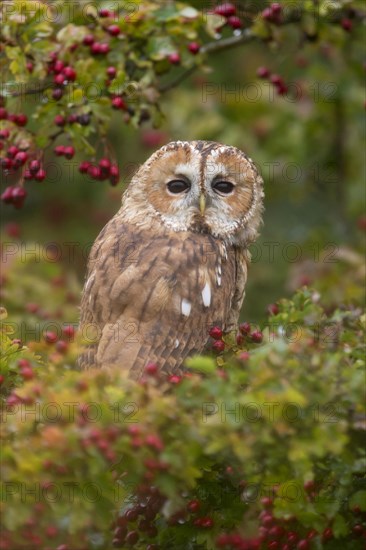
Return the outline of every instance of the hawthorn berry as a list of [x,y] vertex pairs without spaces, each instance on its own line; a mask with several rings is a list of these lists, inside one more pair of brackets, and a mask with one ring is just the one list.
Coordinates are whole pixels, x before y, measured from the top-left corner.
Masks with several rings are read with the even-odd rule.
[[194,55],[195,55],[200,51],[201,45],[196,42],[192,42],[188,44],[188,50]]
[[111,185],[117,185],[119,181],[120,174],[119,173],[119,169],[117,165],[116,164],[112,164],[110,168],[109,179]]
[[150,363],[147,364],[144,370],[144,371],[147,375],[154,376],[158,373],[159,369],[158,370],[158,365],[155,363],[150,362]]
[[182,377],[181,377],[177,375],[171,375],[169,378],[169,382],[176,385],[180,383],[182,381]]
[[211,328],[209,332],[209,335],[216,340],[221,340],[222,336],[223,336],[223,332],[221,328],[217,326],[215,326]]
[[257,69],[257,76],[264,79],[269,78],[270,74],[270,70],[266,67],[264,66],[262,66]]
[[63,71],[64,65],[63,61],[57,59],[53,66],[53,71],[57,74]]
[[303,539],[298,542],[297,547],[298,550],[308,550],[310,546],[309,543],[309,541],[305,539]]
[[250,358],[250,354],[247,352],[242,352],[238,357],[239,360],[244,362],[248,360]]
[[66,124],[66,120],[64,116],[62,115],[56,115],[54,119],[54,124],[58,126],[62,127]]
[[55,344],[58,339],[58,337],[56,333],[52,331],[47,331],[44,335],[44,337],[45,341],[49,344]]
[[222,353],[225,349],[225,343],[221,340],[215,340],[212,345],[212,348],[214,352],[218,353]]
[[242,28],[242,22],[240,18],[236,16],[230,16],[229,18],[228,16],[227,22],[234,30]]
[[56,100],[57,101],[61,99],[63,95],[63,90],[60,88],[55,88],[52,92],[52,98]]
[[34,178],[35,180],[40,182],[44,180],[46,177],[46,171],[42,168],[37,171],[37,172],[34,176]]
[[181,61],[181,60],[180,56],[178,52],[175,52],[168,55],[168,60],[171,64],[175,65],[179,65]]
[[33,73],[33,71],[34,67],[32,62],[31,61],[27,61],[26,64],[26,68],[29,73]]
[[188,502],[187,507],[188,510],[193,513],[197,513],[199,510],[201,506],[200,500],[195,499]]
[[57,156],[63,156],[65,153],[65,146],[61,145],[54,147],[54,152],[56,155]]
[[114,37],[119,35],[121,31],[118,25],[114,24],[107,27],[106,30],[111,36],[115,36]]
[[341,25],[344,30],[348,32],[350,32],[351,31],[353,27],[353,23],[351,19],[345,18],[344,17],[341,21]]
[[54,75],[54,82],[56,85],[63,86],[65,81],[65,76],[61,73]]
[[4,171],[5,170],[9,170],[13,167],[13,163],[12,159],[8,158],[5,158],[1,159],[1,165]]
[[75,151],[74,147],[70,146],[66,146],[64,150],[64,154],[67,159],[72,159],[75,153]]
[[13,188],[12,195],[12,203],[15,208],[21,208],[27,195],[27,193],[25,189],[17,186]]
[[123,98],[118,96],[112,99],[112,107],[115,109],[126,109],[126,104]]
[[91,46],[95,41],[95,39],[93,35],[89,34],[90,35],[86,35],[83,39],[83,44],[87,46]]
[[251,330],[251,327],[250,323],[246,322],[239,324],[239,329],[242,334],[245,335],[249,334]]
[[98,15],[102,18],[112,17],[113,16],[113,12],[110,11],[110,10],[103,8],[99,10]]
[[7,157],[13,159],[15,156],[19,151],[18,147],[17,147],[13,145],[9,147],[7,153]]
[[9,130],[5,129],[1,129],[3,130],[0,130],[0,139],[6,139],[8,138],[10,134]]
[[75,70],[71,67],[70,66],[66,66],[62,71],[62,72],[64,76],[67,81],[75,81],[76,79],[77,74]]
[[117,73],[117,71],[115,67],[111,66],[106,69],[107,76],[111,79],[114,79]]
[[252,342],[257,343],[261,343],[263,339],[263,335],[261,331],[257,330],[255,331],[253,331],[250,335],[250,339],[251,337]]
[[21,151],[17,153],[14,158],[14,163],[18,166],[24,165],[25,163],[28,159],[28,155],[26,152],[22,151]]
[[32,368],[27,366],[22,368],[21,367],[20,374],[24,380],[29,380],[33,378],[34,377],[34,373]]
[[224,16],[222,17],[227,17],[232,16],[236,14],[236,8],[234,4],[228,2],[219,5],[215,7],[214,12],[217,15]]
[[38,172],[38,171],[40,168],[40,163],[38,160],[34,160],[30,162],[29,166],[29,170],[32,175],[33,175]]
[[88,175],[93,179],[99,180],[101,177],[101,170],[98,166],[90,165],[87,171]]
[[60,340],[56,342],[56,349],[58,352],[63,354],[67,352],[68,348],[68,344],[64,340]]
[[0,107],[0,120],[6,120],[8,117],[8,113],[6,109],[2,107]]
[[279,308],[277,304],[269,304],[267,308],[267,312],[271,315],[277,315],[279,312]]
[[87,173],[90,166],[91,166],[90,162],[86,161],[82,161],[80,164],[78,169],[80,173],[85,174]]

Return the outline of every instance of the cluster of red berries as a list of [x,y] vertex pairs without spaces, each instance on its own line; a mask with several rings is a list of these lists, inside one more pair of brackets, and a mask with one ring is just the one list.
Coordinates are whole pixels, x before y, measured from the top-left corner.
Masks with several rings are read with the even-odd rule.
[[12,113],[8,113],[7,109],[4,107],[0,107],[0,120],[6,120],[15,124],[18,126],[22,127],[26,126],[26,125],[28,121],[28,116],[23,113],[18,114]]
[[64,87],[70,82],[74,82],[77,78],[77,74],[74,68],[69,65],[65,65],[63,61],[59,59],[56,53],[52,51],[50,61],[48,65],[48,74],[54,74],[53,80],[55,87],[52,92],[52,97],[57,101],[61,99],[63,95],[64,91]]
[[[140,485],[137,489],[137,502],[126,510],[123,515],[117,518],[113,525],[114,528],[112,546],[115,548],[124,548],[127,546],[134,546],[141,538],[145,539],[154,539],[158,532],[154,522],[156,517],[165,501],[165,498],[156,487],[148,485]],[[156,545],[147,543],[146,550],[154,550],[158,548]]]
[[282,7],[280,3],[276,2],[277,3],[272,3],[269,7],[264,9],[262,13],[262,17],[267,21],[274,24],[278,25],[282,23]]
[[20,209],[23,205],[27,194],[26,190],[22,187],[16,186],[8,186],[1,195],[1,200],[6,204],[12,204],[16,209]]
[[257,70],[257,76],[260,78],[268,80],[274,85],[279,96],[280,95],[285,95],[288,91],[288,87],[281,76],[277,74],[271,74],[270,70],[266,67],[259,67]]
[[[238,345],[242,345],[245,340],[252,343],[261,343],[263,339],[263,333],[259,330],[252,330],[250,323],[246,322],[239,325],[239,331],[236,337],[236,341]],[[221,353],[225,350],[226,346],[225,342],[223,340],[223,332],[221,328],[217,326],[215,326],[210,329],[209,334],[214,341],[212,345],[212,349],[217,353]],[[244,352],[245,356],[241,357],[243,360],[248,358],[249,354],[246,352]]]
[[120,175],[118,165],[113,163],[107,158],[101,158],[97,165],[92,163],[88,161],[84,161],[80,163],[79,168],[79,172],[83,174],[87,174],[91,178],[96,180],[103,181],[109,179],[110,183],[114,186],[118,184]]
[[69,146],[59,145],[54,148],[54,152],[56,156],[66,156],[64,157],[70,160],[74,157],[75,153],[75,150],[73,146]]
[[257,550],[260,548],[261,544],[260,540],[254,538],[250,539],[246,539],[239,534],[235,533],[229,534],[223,533],[218,536],[216,540],[216,545],[218,548],[222,548],[242,550]]
[[225,24],[229,25],[229,26],[235,30],[243,27],[241,19],[237,15],[237,9],[235,5],[231,3],[227,2],[214,7],[214,14],[219,15],[225,18],[226,20]]

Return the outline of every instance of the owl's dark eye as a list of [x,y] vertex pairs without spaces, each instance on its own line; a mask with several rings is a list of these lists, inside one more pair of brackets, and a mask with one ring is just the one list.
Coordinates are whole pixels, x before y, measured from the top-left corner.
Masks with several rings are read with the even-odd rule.
[[212,187],[215,192],[217,192],[221,194],[229,194],[233,191],[234,187],[234,186],[231,182],[225,181],[217,181],[212,184]]
[[167,187],[170,192],[174,194],[179,194],[188,191],[190,188],[190,183],[184,180],[173,180],[169,182],[168,181]]

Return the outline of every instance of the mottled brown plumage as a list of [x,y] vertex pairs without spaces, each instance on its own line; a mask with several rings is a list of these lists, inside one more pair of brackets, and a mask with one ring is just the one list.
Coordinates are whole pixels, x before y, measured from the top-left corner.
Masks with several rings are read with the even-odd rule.
[[[227,331],[233,330],[237,322],[244,295],[249,257],[246,246],[256,237],[262,209],[262,181],[250,159],[236,149],[209,142],[174,142],[157,151],[137,172],[124,196],[121,209],[102,231],[94,243],[89,260],[88,272],[81,304],[81,328],[88,345],[80,360],[81,367],[124,368],[138,379],[149,360],[155,362],[167,373],[179,372],[186,357],[203,350],[208,340],[209,327],[220,325]],[[185,182],[186,189],[178,193],[170,191],[172,181]],[[219,184],[231,181],[230,186]]]

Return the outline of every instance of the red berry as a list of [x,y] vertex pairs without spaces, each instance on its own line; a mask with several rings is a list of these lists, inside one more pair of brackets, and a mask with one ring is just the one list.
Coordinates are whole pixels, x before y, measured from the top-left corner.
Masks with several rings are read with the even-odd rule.
[[20,371],[21,376],[26,380],[29,380],[33,378],[34,377],[34,373],[32,368],[30,367],[22,367]]
[[65,153],[65,146],[61,145],[54,147],[54,153],[58,156],[63,156]]
[[123,98],[121,97],[114,97],[112,100],[112,107],[115,109],[124,109],[126,108],[126,104]]
[[35,175],[34,178],[36,181],[43,181],[46,177],[46,171],[43,169],[39,169]]
[[102,9],[99,10],[98,15],[102,18],[104,18],[111,17],[113,14],[110,10],[102,8]]
[[268,313],[271,315],[277,315],[279,312],[279,308],[277,304],[269,304],[269,306],[267,308]]
[[126,535],[125,540],[126,544],[131,545],[133,545],[137,543],[139,539],[139,535],[137,531],[131,531]]
[[283,79],[280,75],[276,74],[272,74],[270,78],[271,83],[277,86],[282,85],[284,84]]
[[31,161],[29,167],[29,171],[32,173],[30,174],[35,174],[40,168],[40,162],[38,160],[35,160]]
[[62,74],[64,73],[60,73],[54,76],[54,82],[56,85],[60,85],[60,86],[64,85],[65,80],[66,80],[64,75]]
[[194,55],[195,55],[200,51],[201,45],[196,42],[192,42],[188,44],[188,50]]
[[78,116],[74,114],[70,114],[72,115],[69,115],[67,120],[69,124],[73,124],[77,122],[78,120]]
[[239,329],[242,334],[245,335],[249,334],[251,330],[251,328],[250,323],[246,322],[239,324]]
[[0,385],[3,384],[3,383],[5,379],[3,375],[0,375]]
[[0,107],[0,120],[6,120],[8,117],[8,113],[6,109],[2,107]]
[[111,165],[110,160],[106,158],[101,158],[98,164],[102,172],[109,174],[110,169]]
[[230,3],[223,3],[223,4],[216,6],[214,10],[214,13],[221,16],[226,17],[232,16],[236,14],[236,8],[234,4]]
[[82,161],[79,166],[79,172],[83,174],[87,173],[90,166],[90,162],[86,161]]
[[1,129],[3,130],[0,130],[0,139],[6,139],[8,138],[10,134],[9,130],[5,129]]
[[16,209],[17,208],[21,208],[27,195],[27,193],[25,189],[17,186],[13,188],[12,195],[12,202]]
[[120,33],[120,29],[118,25],[111,25],[107,27],[106,31],[112,36],[118,36]]
[[343,18],[341,21],[341,25],[342,27],[345,31],[349,32],[352,30],[353,24],[352,20],[348,19],[349,18]]
[[1,200],[6,204],[11,204],[13,201],[12,197],[13,187],[9,186],[10,187],[7,187],[1,195]]
[[115,67],[111,66],[107,68],[106,72],[109,78],[112,79],[116,77],[117,71]]
[[75,70],[72,67],[68,66],[64,68],[62,72],[67,81],[75,81],[77,74]]
[[59,73],[63,70],[64,66],[64,64],[61,60],[57,60],[53,66],[53,71],[58,74]]
[[99,167],[97,166],[90,165],[87,171],[88,175],[93,179],[99,180],[101,177],[101,171]]
[[23,176],[25,180],[31,180],[33,179],[33,175],[29,170],[25,170]]
[[181,61],[179,53],[175,52],[173,53],[171,53],[168,57],[168,59],[170,63],[175,65],[179,65]]
[[177,375],[172,375],[169,377],[169,381],[171,384],[175,384],[175,385],[180,383],[182,379],[183,378]]
[[211,328],[209,332],[209,335],[216,340],[221,340],[222,336],[223,336],[223,332],[221,328],[217,326],[215,326]]
[[269,497],[264,497],[261,499],[261,503],[264,507],[265,508],[271,508],[273,505],[273,499]]
[[222,353],[225,349],[225,343],[221,340],[215,340],[212,345],[212,348],[214,352],[218,353]]
[[14,163],[19,166],[23,165],[28,159],[28,155],[26,152],[22,151],[21,151],[16,154],[14,159]]
[[13,145],[9,147],[7,153],[7,157],[13,159],[15,156],[19,151],[18,147],[17,147]]
[[109,44],[105,43],[100,43],[99,48],[99,53],[103,55],[109,53],[110,49]]
[[65,125],[66,121],[65,117],[61,115],[56,115],[54,119],[54,124],[61,127]]
[[12,159],[6,157],[6,158],[1,159],[1,165],[3,170],[9,170],[13,167],[13,163]]
[[282,9],[282,7],[280,3],[272,3],[270,7],[272,11],[272,13],[277,14],[281,13]]
[[198,512],[201,506],[201,504],[199,500],[195,499],[196,500],[192,500],[187,504],[187,508],[190,512],[194,513]]
[[112,164],[110,168],[110,171],[109,180],[112,186],[113,185],[117,185],[119,181],[120,174],[119,173],[119,169],[117,165],[113,164]]
[[333,538],[333,532],[331,528],[326,528],[323,532],[322,536],[323,540],[331,540],[329,539]]
[[304,488],[306,492],[310,492],[314,491],[315,487],[315,483],[314,480],[309,480],[304,483]]
[[262,66],[257,69],[257,76],[264,79],[269,78],[270,74],[270,70],[266,67]]
[[48,331],[44,334],[44,338],[47,343],[52,344],[56,343],[56,342],[58,339],[58,337],[56,333],[52,331]]
[[304,539],[303,539],[298,542],[297,547],[298,550],[308,550],[310,546],[308,540]]
[[250,335],[251,340],[255,343],[261,343],[263,339],[263,335],[261,331],[257,330],[255,331],[253,331]]
[[247,352],[242,352],[238,357],[239,360],[245,362],[250,358],[250,354]]
[[61,88],[57,88],[52,91],[52,98],[56,100],[57,101],[62,98],[63,94],[63,92]]
[[64,340],[60,340],[56,342],[56,348],[59,353],[66,353],[68,349],[68,344]]
[[273,19],[273,13],[271,9],[272,8],[266,8],[262,11],[262,15],[263,19],[270,21]]
[[152,376],[154,376],[159,372],[158,365],[155,363],[148,363],[145,368],[144,370],[145,374]]
[[70,146],[66,146],[64,150],[64,154],[67,159],[72,159],[75,153],[74,147]]
[[361,524],[357,524],[353,526],[352,531],[355,536],[361,536],[363,533],[364,529],[362,525]]
[[89,34],[90,35],[86,35],[83,40],[83,44],[87,46],[91,46],[94,42],[95,40],[93,35]]
[[279,543],[278,541],[272,541],[267,544],[267,546],[268,550],[276,550],[280,548]]
[[227,23],[234,29],[238,29],[242,28],[242,22],[239,17],[235,16],[231,16],[227,19]]

